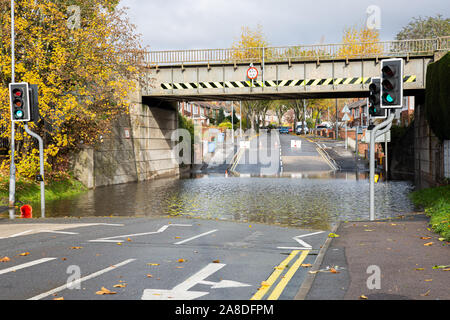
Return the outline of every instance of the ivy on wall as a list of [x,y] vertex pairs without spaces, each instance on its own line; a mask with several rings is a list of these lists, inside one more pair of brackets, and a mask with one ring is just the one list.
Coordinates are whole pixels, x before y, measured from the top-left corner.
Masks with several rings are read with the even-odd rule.
[[441,141],[446,140],[450,140],[450,52],[436,62],[429,64],[427,69],[426,90],[425,112],[428,123],[433,132]]

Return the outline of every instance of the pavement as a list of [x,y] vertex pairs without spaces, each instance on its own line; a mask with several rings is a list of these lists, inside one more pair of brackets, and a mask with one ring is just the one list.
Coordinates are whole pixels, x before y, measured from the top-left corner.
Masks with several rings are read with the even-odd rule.
[[[330,242],[324,253],[321,261],[312,270],[322,270],[310,276],[314,278],[305,298],[309,300],[450,300],[450,243],[438,240],[440,236],[429,230],[428,219],[423,213],[413,213],[398,219],[371,222],[367,221],[349,222],[341,223],[335,233],[340,237],[330,238]],[[329,272],[330,268],[334,268],[337,272]]]

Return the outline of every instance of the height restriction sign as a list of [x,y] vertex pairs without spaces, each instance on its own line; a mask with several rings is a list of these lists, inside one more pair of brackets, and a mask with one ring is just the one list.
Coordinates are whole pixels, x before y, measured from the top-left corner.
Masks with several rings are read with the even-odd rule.
[[251,66],[247,71],[247,77],[252,80],[256,79],[258,75],[258,71],[255,67]]

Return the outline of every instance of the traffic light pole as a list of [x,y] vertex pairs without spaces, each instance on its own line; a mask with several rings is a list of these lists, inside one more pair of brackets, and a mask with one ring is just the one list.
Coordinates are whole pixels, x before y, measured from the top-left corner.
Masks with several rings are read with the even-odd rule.
[[[10,146],[11,150],[10,163],[10,170],[9,193],[9,211],[10,219],[14,219],[15,207],[15,176],[16,172],[15,163],[15,123],[11,120],[11,141]],[[14,0],[11,0],[11,83],[15,83],[15,29],[14,25],[15,23],[14,4]]]
[[26,132],[33,137],[37,139],[39,143],[40,165],[40,177],[39,182],[40,180],[41,201],[41,217],[45,219],[45,193],[44,172],[44,156],[43,139],[38,135],[30,130],[27,123],[25,123],[24,126]]
[[389,113],[389,115],[387,120],[377,125],[371,130],[370,137],[370,153],[369,162],[370,166],[369,183],[370,184],[369,189],[369,198],[370,208],[369,215],[370,221],[375,221],[375,190],[374,192],[375,184],[374,180],[375,170],[375,142],[377,137],[382,135],[390,130],[392,125],[393,120],[395,116],[395,112]]

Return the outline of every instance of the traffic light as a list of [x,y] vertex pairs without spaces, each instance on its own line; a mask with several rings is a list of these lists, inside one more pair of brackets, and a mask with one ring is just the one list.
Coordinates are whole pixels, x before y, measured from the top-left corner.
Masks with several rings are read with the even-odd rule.
[[386,110],[382,108],[381,109],[380,100],[380,78],[372,78],[372,82],[369,86],[369,114],[371,118],[386,118]]
[[381,108],[401,108],[403,99],[403,59],[399,58],[400,59],[390,59],[382,60],[381,65]]
[[37,124],[40,119],[39,107],[38,100],[38,86],[30,83],[29,88],[30,108],[30,120]]
[[31,120],[30,104],[29,93],[29,87],[28,83],[10,83],[9,86],[10,98],[11,116],[11,120],[15,122],[27,122]]

